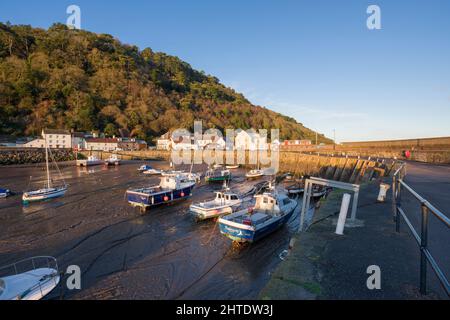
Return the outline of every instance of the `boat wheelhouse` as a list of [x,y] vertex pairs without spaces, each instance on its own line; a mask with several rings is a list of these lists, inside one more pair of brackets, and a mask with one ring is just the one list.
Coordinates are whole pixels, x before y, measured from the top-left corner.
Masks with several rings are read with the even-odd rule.
[[176,174],[174,175],[168,175],[161,177],[160,184],[156,186],[145,187],[132,189],[128,189],[126,192],[127,201],[133,206],[137,206],[146,209],[146,208],[172,202],[186,199],[192,195],[192,191],[196,183],[183,175]]
[[223,215],[232,213],[235,209],[239,207],[243,202],[242,198],[236,193],[234,193],[229,190],[219,191],[215,192],[216,195],[214,199],[209,201],[196,203],[190,206],[190,211],[193,215],[195,219],[199,221],[218,217]]
[[289,198],[286,194],[277,192],[272,188],[271,192],[266,192],[262,194],[255,195],[256,203],[253,208],[245,209],[219,218],[219,222],[220,232],[227,237],[237,242],[254,242],[264,237],[278,229],[290,219],[297,205],[297,201]]
[[231,179],[231,174],[230,170],[226,169],[210,169],[206,172],[205,177],[205,181],[208,182],[220,182],[227,181]]

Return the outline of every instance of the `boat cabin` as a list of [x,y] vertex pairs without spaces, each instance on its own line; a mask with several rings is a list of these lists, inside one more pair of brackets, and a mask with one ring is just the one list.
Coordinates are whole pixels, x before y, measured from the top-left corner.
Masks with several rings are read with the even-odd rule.
[[239,196],[238,195],[233,193],[227,192],[218,191],[217,193],[216,191],[216,199],[215,197],[216,202],[221,202],[234,201],[239,200]]

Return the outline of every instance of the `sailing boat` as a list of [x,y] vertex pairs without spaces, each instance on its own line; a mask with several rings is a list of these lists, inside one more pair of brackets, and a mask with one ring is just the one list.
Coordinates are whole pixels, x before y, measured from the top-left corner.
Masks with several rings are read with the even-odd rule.
[[[22,199],[23,203],[27,204],[31,202],[41,201],[63,196],[67,190],[67,186],[65,182],[63,186],[53,186],[51,176],[50,178],[49,161],[49,153],[50,151],[47,144],[47,141],[45,141],[46,166],[46,171],[47,179],[46,183],[43,188],[36,190],[24,192]],[[53,159],[57,167],[60,176],[62,176],[56,163]]]

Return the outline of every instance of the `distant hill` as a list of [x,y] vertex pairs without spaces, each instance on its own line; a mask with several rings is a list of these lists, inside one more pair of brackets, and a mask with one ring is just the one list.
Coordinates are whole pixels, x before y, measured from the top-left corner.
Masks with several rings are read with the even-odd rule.
[[[65,25],[55,24],[47,30],[20,25],[0,24],[0,134],[19,135],[38,135],[43,127],[73,129],[78,131],[99,130],[111,135],[117,134],[121,131],[129,131],[131,135],[142,139],[151,140],[172,129],[181,128],[192,129],[194,120],[203,120],[203,128],[215,127],[221,129],[232,128],[281,129],[281,139],[315,139],[315,133],[293,119],[259,106],[254,106],[241,94],[221,84],[217,78],[195,70],[187,63],[176,57],[153,51],[149,48],[140,51],[136,46],[124,44],[107,34],[100,34],[79,30],[69,30]],[[319,142],[330,142],[323,135],[319,135]]]

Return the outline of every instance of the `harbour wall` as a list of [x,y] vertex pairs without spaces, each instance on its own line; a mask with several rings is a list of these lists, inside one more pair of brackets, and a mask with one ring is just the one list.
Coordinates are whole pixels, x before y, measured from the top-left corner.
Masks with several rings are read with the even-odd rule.
[[[307,154],[299,152],[281,151],[279,154],[279,168],[278,173],[285,173],[289,172],[298,177],[306,175],[316,176],[339,181],[355,183],[361,183],[386,174],[390,172],[394,166],[394,162],[380,162],[373,160],[361,159],[346,157],[335,157],[327,155]],[[148,150],[144,151],[114,152],[125,160],[160,160],[171,161],[171,151],[153,150]],[[114,153],[109,152],[93,151],[84,153],[85,157],[91,154],[101,159],[105,159]],[[232,151],[225,151],[218,155],[224,159],[227,155],[236,159],[236,152]],[[246,152],[246,163],[249,163],[249,157],[257,157],[253,154]],[[254,165],[245,165],[248,169],[256,167]]]
[[[12,165],[29,164],[45,162],[45,149],[24,149],[11,148],[7,149],[0,149],[0,165]],[[70,161],[75,159],[75,156],[72,150],[66,149],[58,149],[51,151],[54,160],[59,162],[66,161]]]
[[442,164],[450,163],[450,137],[441,137],[439,138],[429,138],[413,139],[397,140],[375,141],[349,142],[345,142],[335,145],[329,145],[317,146],[313,145],[307,146],[282,146],[283,151],[310,152],[331,155],[343,155],[379,158],[393,158],[406,160],[405,151],[409,151],[410,155],[409,160],[431,163]]

